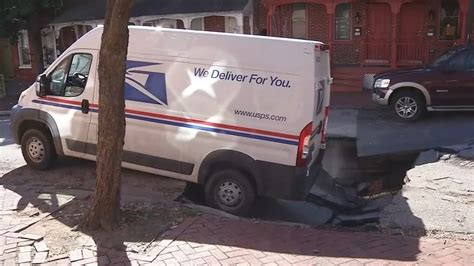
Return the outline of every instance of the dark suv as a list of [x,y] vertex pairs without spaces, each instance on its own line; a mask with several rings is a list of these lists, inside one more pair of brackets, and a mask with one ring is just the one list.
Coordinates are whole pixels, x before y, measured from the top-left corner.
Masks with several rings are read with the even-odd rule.
[[383,105],[390,105],[398,118],[404,121],[414,121],[422,117],[426,111],[461,111],[470,110],[474,111],[474,46],[469,45],[455,47],[447,51],[430,65],[412,69],[405,69],[397,70],[381,73],[375,76],[375,82],[373,88],[373,100]]

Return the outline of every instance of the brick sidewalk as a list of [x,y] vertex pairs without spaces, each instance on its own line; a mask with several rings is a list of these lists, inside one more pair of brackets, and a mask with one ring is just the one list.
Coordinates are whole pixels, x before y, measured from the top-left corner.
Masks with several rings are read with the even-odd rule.
[[68,258],[55,262],[61,265],[70,263],[72,258],[72,265],[84,265],[90,263],[96,263],[104,265],[136,265],[149,263],[153,265],[201,265],[205,264],[210,265],[413,265],[418,264],[443,265],[474,265],[473,242],[463,241],[408,238],[370,233],[356,233],[340,232],[263,223],[255,223],[247,221],[239,221],[205,215],[184,223],[167,233],[166,239],[162,240],[146,254],[126,253],[103,249],[98,260],[95,256],[96,253],[89,250],[76,251]]
[[[142,254],[129,251],[122,251],[98,247],[91,247],[75,250],[68,254],[54,258],[48,257],[48,248],[40,236],[22,233],[22,228],[42,217],[20,219],[9,217],[15,210],[22,206],[22,202],[33,202],[34,197],[26,199],[27,194],[19,195],[0,186],[0,210],[2,215],[0,221],[0,265],[29,265],[33,264],[50,265],[137,265],[141,264],[162,265],[175,265],[179,264],[192,265],[316,265],[413,265],[417,264],[474,265],[474,243],[468,241],[416,238],[361,232],[356,233],[325,230],[230,219],[207,215],[203,215],[188,220],[164,234],[163,239],[148,244],[149,248]],[[67,199],[59,205],[66,203]]]

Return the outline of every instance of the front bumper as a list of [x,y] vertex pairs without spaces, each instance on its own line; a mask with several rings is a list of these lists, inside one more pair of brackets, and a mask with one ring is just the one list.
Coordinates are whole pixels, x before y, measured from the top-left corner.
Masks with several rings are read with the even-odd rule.
[[391,90],[374,89],[372,95],[372,100],[377,103],[383,105],[388,105],[389,103],[389,97],[391,93]]
[[17,104],[11,109],[10,120],[10,130],[15,141],[15,143],[20,144],[20,141],[18,132],[21,120],[21,112],[23,108],[19,105]]

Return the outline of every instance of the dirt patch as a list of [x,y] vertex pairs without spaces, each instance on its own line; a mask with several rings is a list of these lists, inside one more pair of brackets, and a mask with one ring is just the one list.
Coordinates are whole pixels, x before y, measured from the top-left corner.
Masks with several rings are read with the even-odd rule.
[[51,217],[38,222],[21,233],[25,233],[45,236],[44,239],[50,251],[49,257],[67,254],[74,250],[86,248],[94,250],[101,250],[97,246],[110,249],[123,250],[139,253],[144,252],[147,247],[151,247],[154,242],[158,240],[160,235],[169,228],[175,226],[188,217],[198,215],[195,211],[172,202],[160,203],[138,202],[128,202],[124,201],[122,205],[122,218],[120,222],[120,227],[112,233],[108,233],[100,231],[89,232],[82,230],[81,225],[89,209],[91,202],[90,198],[80,200],[76,199],[60,210]]

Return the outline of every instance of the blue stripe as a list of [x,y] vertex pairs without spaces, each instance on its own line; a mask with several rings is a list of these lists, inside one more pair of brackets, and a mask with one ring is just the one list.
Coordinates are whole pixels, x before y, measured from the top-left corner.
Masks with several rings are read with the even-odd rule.
[[34,103],[36,103],[48,105],[70,109],[78,110],[81,111],[81,107],[79,106],[70,105],[58,103],[47,102],[38,100],[33,100]]
[[[179,122],[164,120],[155,118],[138,116],[136,115],[126,114],[126,117],[132,119],[139,120],[167,125],[179,127],[190,128],[210,132],[248,138],[267,141],[272,142],[284,144],[298,146],[298,142],[296,141],[282,139],[271,137],[251,134],[242,132],[238,132],[224,129],[216,128],[212,128],[196,125]],[[77,106],[48,102],[36,100],[33,100],[33,102],[48,105],[65,108],[77,110],[81,110],[81,108]],[[98,109],[91,109],[91,112],[98,112]]]

